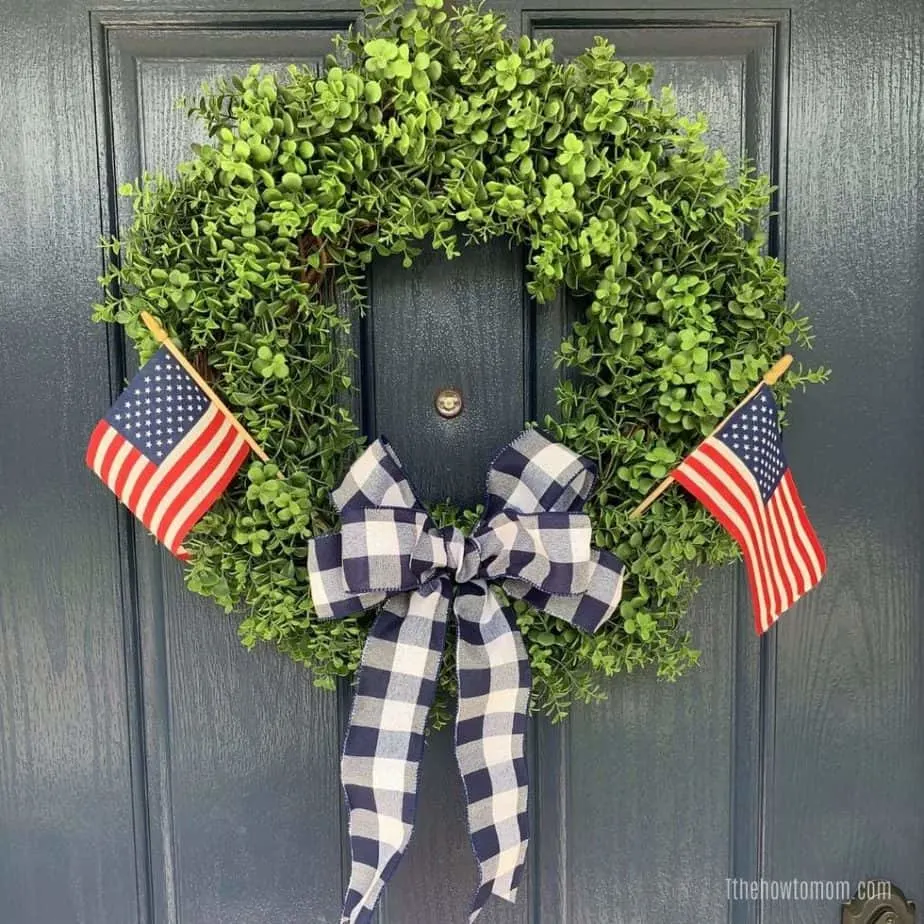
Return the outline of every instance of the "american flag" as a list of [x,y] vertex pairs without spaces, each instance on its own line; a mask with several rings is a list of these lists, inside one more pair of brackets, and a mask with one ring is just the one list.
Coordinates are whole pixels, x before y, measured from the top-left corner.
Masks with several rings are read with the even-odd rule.
[[225,489],[249,453],[249,447],[227,411],[208,396],[164,346],[145,364],[92,433],[86,455],[87,465],[174,555],[186,561],[188,555],[181,541]]
[[747,402],[730,415],[719,431],[709,437],[674,470],[672,477],[698,499],[735,539],[744,554],[758,635],[763,633],[799,598],[819,582],[827,567],[824,553],[808,519],[783,452],[777,407],[771,388],[764,383]]

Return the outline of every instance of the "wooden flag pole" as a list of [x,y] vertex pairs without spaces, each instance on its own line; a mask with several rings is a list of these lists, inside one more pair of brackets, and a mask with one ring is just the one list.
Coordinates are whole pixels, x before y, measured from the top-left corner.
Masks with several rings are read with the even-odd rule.
[[[789,368],[794,360],[790,354],[785,354],[765,373],[762,379],[726,416],[705,439],[709,439],[719,431],[733,414],[754,397],[764,384],[774,385]],[[673,474],[669,474],[652,490],[630,514],[630,519],[635,519],[643,513],[664,493],[669,489],[674,482]]]
[[142,320],[158,342],[165,346],[168,350],[203,391],[221,410],[241,436],[247,442],[262,461],[269,462],[269,458],[262,448],[227,407],[175,344],[171,340],[167,332],[154,317],[143,310],[140,315]]

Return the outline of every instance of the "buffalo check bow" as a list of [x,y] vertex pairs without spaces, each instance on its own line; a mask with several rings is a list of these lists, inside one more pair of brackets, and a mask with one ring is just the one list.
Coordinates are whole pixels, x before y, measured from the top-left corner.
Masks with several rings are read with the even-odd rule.
[[527,842],[527,766],[523,747],[531,677],[527,653],[512,611],[502,603],[490,585],[591,633],[613,614],[621,594],[623,564],[610,553],[591,548],[591,520],[581,511],[595,481],[590,462],[530,429],[503,450],[489,467],[484,515],[468,538],[455,527],[437,528],[416,496],[394,451],[384,437],[376,441],[355,462],[332,498],[341,515],[342,532],[309,541],[308,560],[312,598],[318,618],[340,618],[383,603],[365,643],[340,770],[348,807],[352,866],[340,924],[367,924],[381,892],[397,868],[413,830],[426,719],[435,694],[450,608],[457,622],[458,708],[455,729],[456,754],[466,793],[469,830],[480,876],[470,915],[472,923],[492,894],[513,902],[523,873]]

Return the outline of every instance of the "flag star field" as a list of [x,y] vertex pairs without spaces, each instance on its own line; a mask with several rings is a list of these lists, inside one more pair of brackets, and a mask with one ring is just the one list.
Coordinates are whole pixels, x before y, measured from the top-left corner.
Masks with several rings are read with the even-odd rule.
[[778,485],[787,467],[786,459],[783,454],[776,402],[770,388],[765,388],[754,399],[731,416],[728,422],[716,436],[741,459],[750,471],[759,487],[763,500],[767,502]]
[[115,403],[105,418],[124,437],[154,463],[160,463],[195,425],[209,407],[209,399],[170,353],[162,348],[136,377]]

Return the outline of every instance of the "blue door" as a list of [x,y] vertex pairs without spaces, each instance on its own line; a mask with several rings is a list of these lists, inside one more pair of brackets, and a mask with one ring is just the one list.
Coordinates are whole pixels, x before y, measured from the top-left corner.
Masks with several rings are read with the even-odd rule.
[[[527,883],[516,906],[491,905],[485,924],[833,924],[841,920],[842,884],[886,876],[919,901],[924,895],[924,633],[922,621],[924,318],[924,10],[919,0],[799,0],[773,9],[755,0],[573,3],[504,1],[513,28],[554,39],[560,56],[570,57],[604,34],[625,58],[655,61],[659,82],[673,84],[683,108],[710,113],[712,139],[734,156],[748,156],[780,185],[780,216],[769,224],[771,246],[786,257],[792,293],[816,319],[818,358],[836,370],[831,384],[801,397],[792,409],[788,452],[831,564],[826,581],[759,643],[752,633],[743,573],[733,566],[707,575],[689,620],[702,664],[674,685],[641,674],[612,680],[606,702],[576,709],[566,726],[531,721],[532,836]],[[357,13],[329,0],[166,1],[4,0],[0,42],[0,743],[0,920],[5,924],[326,924],[337,921],[346,867],[338,759],[349,694],[317,691],[305,670],[269,649],[243,650],[232,620],[184,590],[180,567],[135,527],[83,468],[86,438],[117,386],[123,345],[88,319],[101,263],[96,238],[122,220],[114,189],[144,169],[172,168],[195,135],[174,100],[206,80],[260,62],[317,62]],[[370,433],[388,433],[426,494],[470,501],[490,453],[553,405],[553,349],[575,314],[567,300],[538,310],[523,295],[523,255],[500,245],[466,252],[459,260],[425,259],[410,273],[387,262],[372,267],[370,320],[363,326],[362,414]],[[409,854],[381,904],[380,924],[463,924],[475,877],[449,735],[434,735],[424,764],[420,821]],[[472,397],[456,427],[465,451],[445,452],[445,423],[433,412],[432,393],[453,384]],[[838,883],[787,897],[772,882]]]

